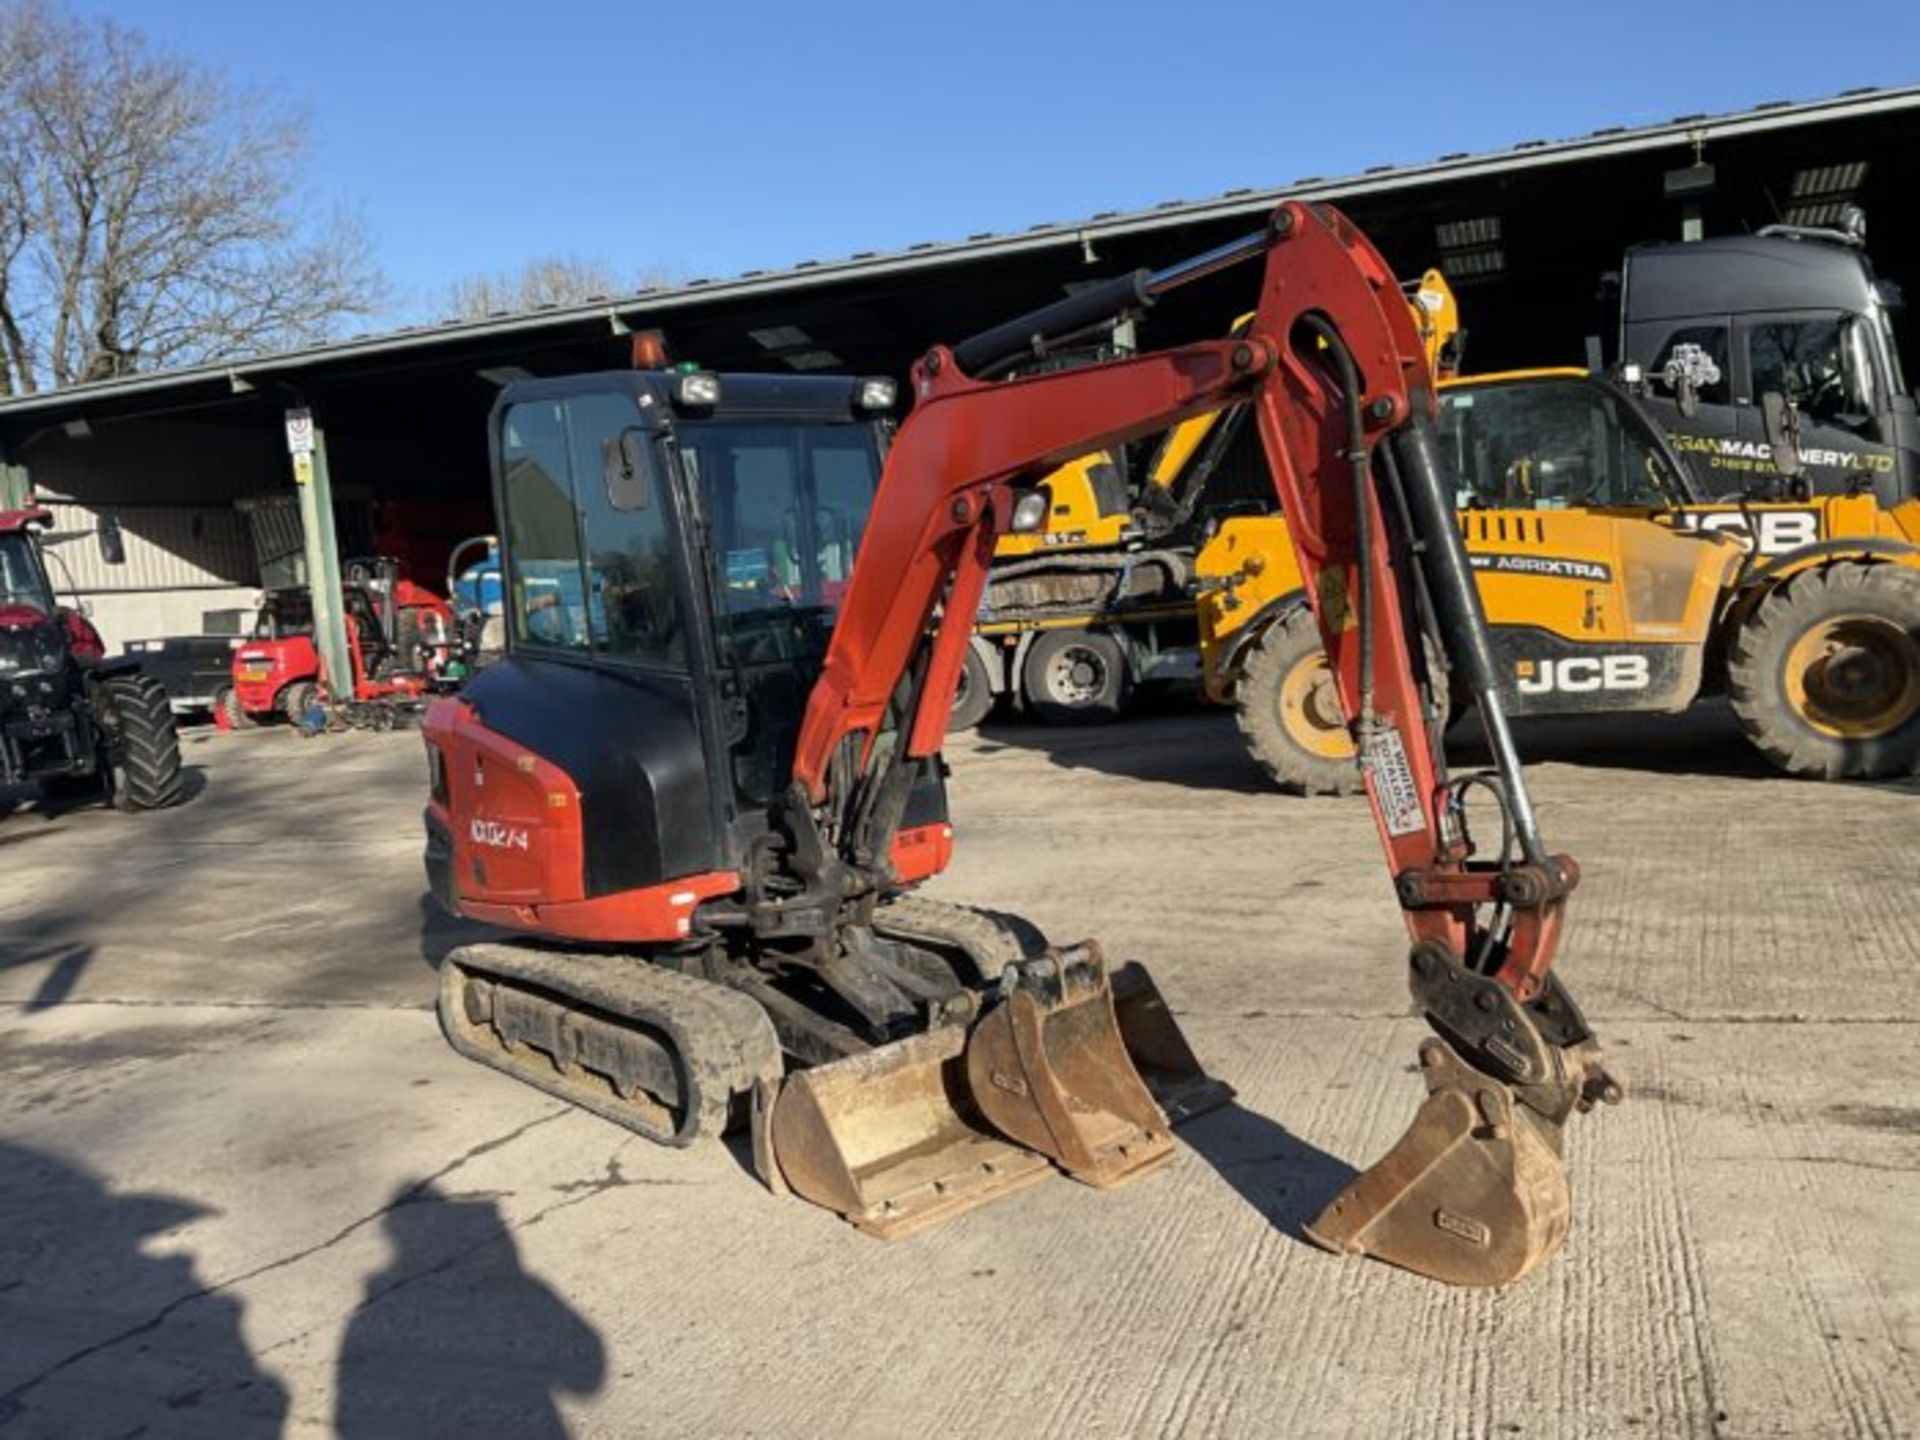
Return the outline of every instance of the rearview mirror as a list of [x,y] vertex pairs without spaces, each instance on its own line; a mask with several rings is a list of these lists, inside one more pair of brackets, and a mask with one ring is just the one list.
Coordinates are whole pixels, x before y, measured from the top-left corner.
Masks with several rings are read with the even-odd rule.
[[124,564],[126,558],[123,534],[116,516],[104,515],[99,518],[96,533],[100,556],[104,562],[110,565]]
[[647,508],[651,503],[649,464],[646,438],[639,429],[627,429],[617,437],[603,441],[603,477],[609,502],[616,511],[631,511]]
[[1799,443],[1800,418],[1798,410],[1778,391],[1768,391],[1761,396],[1761,405],[1767,441],[1770,448],[1774,467],[1779,474],[1792,479],[1803,473]]

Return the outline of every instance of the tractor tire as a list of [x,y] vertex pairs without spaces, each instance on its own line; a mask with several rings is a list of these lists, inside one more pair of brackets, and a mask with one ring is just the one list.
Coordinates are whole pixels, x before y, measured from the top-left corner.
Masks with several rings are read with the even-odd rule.
[[[1365,786],[1314,616],[1303,604],[1276,618],[1244,654],[1234,692],[1236,719],[1249,752],[1283,791],[1305,795],[1361,794]],[[1450,705],[1445,674],[1430,645],[1428,673],[1449,724],[1459,717]]]
[[948,721],[947,732],[952,733],[973,729],[993,710],[997,697],[993,691],[985,663],[975,648],[969,645],[966,651]]
[[1118,641],[1099,631],[1066,628],[1043,632],[1028,649],[1022,670],[1022,684],[1028,708],[1045,723],[1064,726],[1103,724],[1116,720],[1123,711],[1131,686],[1126,658]]
[[305,720],[319,693],[317,685],[311,681],[294,681],[281,690],[277,698],[277,705],[284,718],[296,728],[305,729]]
[[183,795],[182,765],[174,719],[165,689],[150,676],[136,673],[111,676],[100,682],[99,692],[104,721],[118,742],[122,763],[114,768],[111,800],[115,808],[128,812],[165,808],[178,803]]
[[243,708],[234,689],[229,685],[219,691],[216,702],[222,713],[230,730],[235,731],[257,728],[260,722]]
[[1756,747],[1790,775],[1833,780],[1905,776],[1920,768],[1920,572],[1900,565],[1842,562],[1794,575],[1767,595],[1741,624],[1728,649],[1728,692],[1737,718]]

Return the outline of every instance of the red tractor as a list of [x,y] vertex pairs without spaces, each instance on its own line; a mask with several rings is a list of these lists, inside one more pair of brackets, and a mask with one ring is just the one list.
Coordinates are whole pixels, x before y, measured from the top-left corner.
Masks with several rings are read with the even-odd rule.
[[[132,659],[108,659],[99,633],[79,610],[58,605],[45,563],[45,547],[80,536],[46,537],[53,516],[38,507],[0,511],[0,786],[36,781],[44,798],[100,799],[122,810],[148,810],[177,804],[182,795],[181,763],[173,716],[165,689]],[[124,560],[118,525],[107,519],[98,532],[103,557],[113,564]]]
[[216,709],[216,723],[226,729],[247,728],[277,716],[311,731],[324,723],[328,707],[389,719],[401,708],[440,688],[457,655],[455,619],[448,601],[398,576],[398,564],[389,558],[350,562],[345,568],[342,591],[352,678],[351,693],[343,694],[329,684],[315,640],[312,594],[305,586],[269,592],[258,615],[253,636],[234,652],[231,684]]

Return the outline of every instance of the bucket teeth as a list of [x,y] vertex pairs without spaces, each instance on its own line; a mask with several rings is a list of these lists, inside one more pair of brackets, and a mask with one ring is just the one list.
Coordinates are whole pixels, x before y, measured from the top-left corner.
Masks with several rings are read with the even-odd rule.
[[1518,1101],[1509,1087],[1470,1067],[1445,1042],[1430,1038],[1421,1048],[1421,1062],[1429,1092],[1408,1130],[1388,1154],[1354,1180],[1306,1230],[1310,1239],[1334,1252],[1366,1255],[1447,1283],[1488,1288],[1516,1282],[1558,1252],[1570,1223],[1570,1191],[1561,1152],[1561,1127]]

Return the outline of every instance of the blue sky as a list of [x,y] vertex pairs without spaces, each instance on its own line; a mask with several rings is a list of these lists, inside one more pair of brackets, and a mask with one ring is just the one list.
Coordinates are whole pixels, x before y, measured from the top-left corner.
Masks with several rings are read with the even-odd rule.
[[1920,2],[1853,0],[1814,22],[1803,2],[1428,5],[1051,3],[865,4],[641,0],[637,3],[347,0],[300,8],[251,0],[69,0],[80,13],[113,15],[226,74],[304,107],[313,128],[308,192],[321,207],[343,201],[363,217],[394,292],[394,318],[432,318],[450,280],[558,252],[603,258],[622,274],[660,266],[687,277],[1026,226],[1031,223],[1593,130],[1920,79]]

